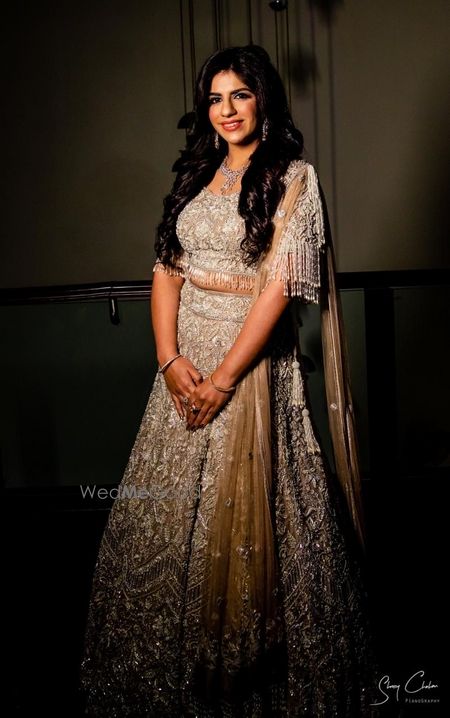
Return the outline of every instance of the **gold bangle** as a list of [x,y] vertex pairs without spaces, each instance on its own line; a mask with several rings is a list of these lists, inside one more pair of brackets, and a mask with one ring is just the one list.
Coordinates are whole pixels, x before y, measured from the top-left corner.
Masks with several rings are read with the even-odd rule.
[[163,365],[158,368],[158,373],[164,373],[164,372],[170,365],[173,361],[183,355],[179,353],[177,355],[173,357],[166,361]]
[[212,374],[211,373],[208,377],[210,381],[214,388],[222,392],[223,392],[227,393],[235,390],[237,386],[232,386],[228,388],[221,387],[215,384],[212,378]]

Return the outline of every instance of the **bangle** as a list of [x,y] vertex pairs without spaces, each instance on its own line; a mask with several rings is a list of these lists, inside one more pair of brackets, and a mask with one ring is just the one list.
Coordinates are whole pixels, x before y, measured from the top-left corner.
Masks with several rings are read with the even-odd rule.
[[210,381],[214,388],[222,392],[223,392],[227,393],[235,390],[237,386],[232,386],[227,388],[221,387],[215,384],[212,378],[212,374],[211,373],[208,377]]
[[179,353],[167,361],[160,367],[158,369],[158,373],[163,373],[174,360],[182,355],[183,354]]

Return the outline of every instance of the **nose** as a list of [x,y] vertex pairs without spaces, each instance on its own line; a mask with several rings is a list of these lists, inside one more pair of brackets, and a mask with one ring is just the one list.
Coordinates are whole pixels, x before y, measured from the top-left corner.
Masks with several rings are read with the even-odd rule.
[[236,109],[235,109],[231,98],[225,98],[223,101],[221,111],[221,115],[225,117],[229,117],[235,114],[236,114]]

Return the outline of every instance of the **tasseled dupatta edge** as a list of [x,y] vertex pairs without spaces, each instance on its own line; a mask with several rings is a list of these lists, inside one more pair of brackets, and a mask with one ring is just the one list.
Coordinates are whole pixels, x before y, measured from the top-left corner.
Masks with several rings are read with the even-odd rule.
[[[298,198],[290,223],[286,224],[276,253],[268,271],[268,280],[274,279],[276,275],[284,282],[284,296],[299,297],[307,302],[319,303],[320,297],[320,277],[321,267],[320,256],[325,246],[324,221],[316,171],[311,164],[306,164],[303,173],[304,182],[303,189]],[[277,210],[277,217],[283,217],[282,210]]]

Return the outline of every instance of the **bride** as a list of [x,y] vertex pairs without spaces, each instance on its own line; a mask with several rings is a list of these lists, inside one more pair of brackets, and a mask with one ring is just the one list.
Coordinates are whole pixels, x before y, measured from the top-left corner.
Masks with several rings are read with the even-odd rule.
[[[265,50],[255,45],[216,51],[204,64],[197,79],[194,129],[175,167],[177,172],[157,233],[151,312],[159,367],[132,451],[101,542],[93,581],[81,675],[88,716],[152,716],[315,717],[373,716],[371,705],[374,669],[361,567],[364,533],[352,414],[339,306],[336,296],[332,247],[325,224],[316,170],[303,156],[303,136],[292,122],[283,85]],[[312,419],[298,339],[291,309],[294,301],[321,303],[327,393],[337,475],[334,479],[326,468]]]

